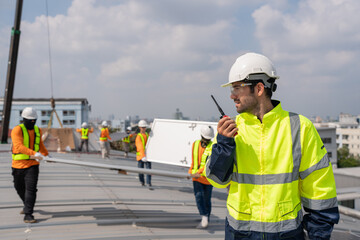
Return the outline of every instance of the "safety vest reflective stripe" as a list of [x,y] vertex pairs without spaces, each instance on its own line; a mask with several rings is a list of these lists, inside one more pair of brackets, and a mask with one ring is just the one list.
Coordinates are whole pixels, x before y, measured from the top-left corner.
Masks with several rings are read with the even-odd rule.
[[300,172],[300,178],[303,179],[304,179],[313,172],[320,169],[328,167],[330,163],[330,161],[328,157],[328,154],[325,154],[323,158],[316,164],[309,168],[304,171]]
[[267,222],[251,221],[247,221],[237,220],[227,213],[227,218],[229,222],[229,223],[235,230],[240,231],[256,231],[258,232],[260,228],[262,232],[275,233],[279,232],[279,228],[282,231],[288,231],[296,229],[301,223],[303,219],[302,209],[300,208],[297,213],[297,217],[293,219],[286,220],[278,222]]
[[[98,139],[105,141],[107,140],[107,137],[101,137]],[[106,128],[102,128],[101,131],[108,129]]]
[[[23,134],[23,143],[25,147],[29,148],[30,144],[30,140],[28,132],[24,124],[20,124],[19,126],[21,127]],[[34,129],[35,136],[34,141],[34,146],[33,150],[37,152],[39,151],[40,137],[40,133],[39,129],[35,124]],[[12,159],[15,160],[25,160],[30,159],[30,156],[25,154],[18,153],[13,153],[12,155]]]
[[290,173],[270,174],[263,175],[245,174],[234,172],[232,176],[231,180],[238,183],[247,184],[259,185],[272,184],[277,184],[290,183],[298,180],[298,173],[294,172]]
[[[145,148],[145,143],[146,145],[145,140],[142,134],[140,133],[138,133],[138,136],[140,136],[144,150]],[[145,134],[148,140],[148,136],[149,138],[147,131]],[[140,152],[137,152],[136,155],[140,155]]]
[[299,115],[295,113],[289,112],[289,116],[291,129],[292,140],[292,144],[293,164],[293,173],[294,173],[298,174],[300,166],[301,160],[301,146],[300,127],[300,119]]
[[198,170],[198,161],[199,155],[198,157],[199,150],[200,140],[196,140],[194,143],[193,154],[193,163],[192,174],[195,174]]
[[88,133],[89,129],[87,128],[83,128],[81,129],[82,131],[82,137],[81,135],[82,139],[88,139]]
[[329,208],[337,207],[338,205],[337,197],[336,197],[329,199],[320,200],[310,199],[303,197],[301,197],[301,201],[304,207],[309,208],[315,210],[321,210]]

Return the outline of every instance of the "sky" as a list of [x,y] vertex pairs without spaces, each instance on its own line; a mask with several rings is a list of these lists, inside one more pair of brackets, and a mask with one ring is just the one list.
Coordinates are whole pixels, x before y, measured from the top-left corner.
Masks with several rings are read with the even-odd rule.
[[[336,117],[341,113],[360,114],[360,0],[253,0],[187,0],[48,0],[48,20],[46,12],[46,0],[25,0],[23,5],[20,44],[14,92],[14,98],[87,98],[92,108],[90,117],[107,119],[110,114],[120,119],[137,115],[141,118],[173,118],[176,109],[180,109],[184,116],[195,120],[208,120],[220,117],[218,111],[210,96],[214,96],[227,115],[236,116],[234,103],[230,98],[229,88],[219,87],[228,81],[228,73],[236,58],[247,52],[261,53],[271,59],[280,77],[273,99],[280,99],[283,109],[307,116]],[[4,97],[11,33],[14,20],[16,0],[0,0],[0,96]],[[51,55],[51,72],[49,62],[49,48]],[[49,39],[47,28],[49,22]]]

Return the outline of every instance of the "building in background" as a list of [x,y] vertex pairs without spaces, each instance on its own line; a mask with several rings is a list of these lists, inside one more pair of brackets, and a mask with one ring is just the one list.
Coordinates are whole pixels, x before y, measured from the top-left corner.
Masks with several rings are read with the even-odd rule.
[[[86,98],[56,98],[55,101],[55,109],[64,128],[81,128],[82,122],[88,122],[89,117],[89,113],[91,110],[91,106],[88,102]],[[42,128],[47,127],[49,122],[52,110],[51,105],[50,98],[14,98],[12,102],[12,106],[10,120],[9,129],[11,129],[22,122],[21,111],[26,107],[33,107],[37,112],[38,116],[37,125]],[[54,113],[51,128],[60,128],[60,125]],[[4,98],[0,98],[0,124],[2,121],[2,111],[4,102]]]
[[[333,122],[313,123],[318,128],[336,128],[336,147],[339,148],[347,147],[349,149],[349,153],[357,157],[360,157],[360,115],[356,116],[350,114],[340,113],[338,122]],[[319,132],[321,138],[323,138],[322,134]]]
[[316,127],[317,130],[321,138],[328,153],[328,156],[332,165],[335,167],[337,167],[337,152],[336,133],[336,128],[334,127]]

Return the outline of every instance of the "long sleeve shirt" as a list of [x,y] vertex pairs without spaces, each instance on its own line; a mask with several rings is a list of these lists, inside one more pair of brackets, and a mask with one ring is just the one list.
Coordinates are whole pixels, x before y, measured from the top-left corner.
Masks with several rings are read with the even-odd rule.
[[[15,126],[11,132],[12,145],[12,149],[13,153],[19,153],[29,155],[34,155],[37,153],[33,150],[34,146],[35,132],[34,130],[28,130],[29,138],[29,148],[28,148],[24,145],[23,134],[22,130],[20,126]],[[12,167],[14,168],[21,169],[28,168],[34,165],[39,165],[39,162],[35,160],[29,159],[27,160],[13,160],[12,163]],[[48,152],[41,138],[42,134],[41,128],[40,131],[40,138],[39,151],[42,155],[47,156]]]
[[[108,128],[103,128],[101,131],[100,137],[100,141],[104,141],[105,142],[109,140],[112,140],[112,138],[110,137]],[[105,140],[101,138],[106,138],[106,140]]]

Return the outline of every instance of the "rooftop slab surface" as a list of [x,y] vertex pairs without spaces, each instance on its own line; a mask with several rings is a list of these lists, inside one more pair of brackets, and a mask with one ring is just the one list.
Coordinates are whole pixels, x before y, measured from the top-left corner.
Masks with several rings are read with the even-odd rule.
[[[38,193],[34,215],[38,222],[34,224],[27,224],[23,222],[24,215],[20,214],[22,203],[17,195],[12,183],[10,144],[1,144],[0,150],[0,240],[8,239],[15,240],[32,239],[61,240],[66,239],[99,240],[122,239],[126,240],[145,239],[170,239],[183,240],[195,239],[224,239],[224,223],[226,215],[226,189],[218,189],[214,188],[212,200],[212,212],[209,227],[204,230],[195,228],[201,220],[196,206],[191,180],[156,176],[152,176],[152,188],[141,186],[137,174],[130,173],[126,175],[110,170],[63,164],[41,162],[38,186]],[[100,154],[70,153],[51,153],[52,157],[57,158],[129,166],[136,166],[135,155],[125,159],[121,152],[112,151],[110,159],[102,160]],[[360,223],[358,219],[342,216],[341,221],[336,227],[333,233],[332,239],[360,239]],[[187,172],[186,168],[153,163],[152,168],[162,170]]]

